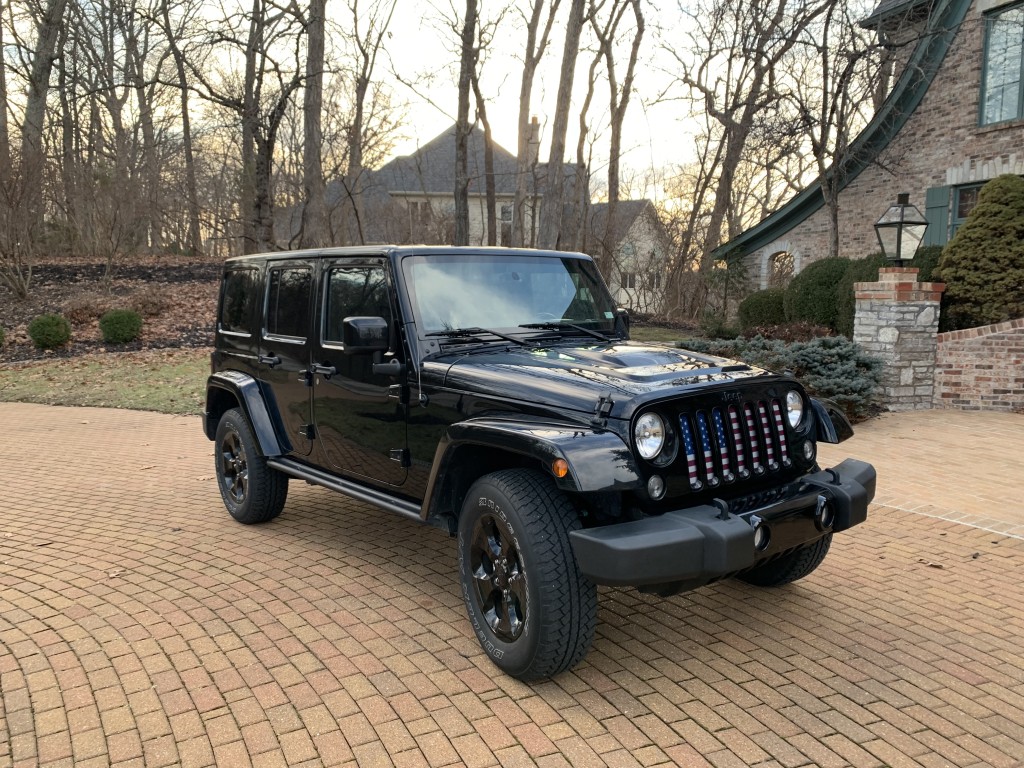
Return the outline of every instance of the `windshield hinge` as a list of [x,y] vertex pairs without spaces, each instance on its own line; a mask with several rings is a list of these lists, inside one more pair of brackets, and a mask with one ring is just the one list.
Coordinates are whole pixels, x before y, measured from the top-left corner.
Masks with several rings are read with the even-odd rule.
[[614,402],[611,393],[606,393],[600,396],[595,408],[595,423],[603,423],[603,420],[607,418],[611,412]]

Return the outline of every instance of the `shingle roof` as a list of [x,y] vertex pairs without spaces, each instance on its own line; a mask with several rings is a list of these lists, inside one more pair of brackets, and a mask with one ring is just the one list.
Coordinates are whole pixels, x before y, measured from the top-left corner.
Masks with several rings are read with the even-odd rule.
[[[455,125],[421,147],[413,154],[396,158],[373,173],[373,183],[393,194],[405,192],[410,193],[452,195],[455,187],[456,144]],[[473,126],[468,137],[468,170],[470,181],[470,193],[484,194],[484,133]],[[514,194],[517,165],[515,156],[496,143],[493,146],[495,181],[497,194]]]
[[[638,200],[621,200],[616,203],[612,224],[610,245],[616,245],[624,239],[635,220],[639,217],[646,207],[652,205],[651,201],[646,199]],[[599,241],[605,237],[609,208],[609,203],[595,203],[590,206],[589,217],[589,228],[591,237]]]

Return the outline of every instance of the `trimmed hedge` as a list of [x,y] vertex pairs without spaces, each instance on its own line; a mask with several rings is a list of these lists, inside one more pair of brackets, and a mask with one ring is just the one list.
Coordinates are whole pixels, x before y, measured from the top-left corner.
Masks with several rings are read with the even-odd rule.
[[834,299],[836,306],[836,314],[835,331],[849,338],[853,338],[856,304],[855,295],[853,285],[858,282],[874,282],[878,280],[879,269],[890,265],[888,261],[880,252],[863,258],[851,261],[835,287]]
[[116,344],[127,343],[138,339],[142,326],[142,319],[137,312],[125,309],[116,309],[106,313],[100,318],[99,325],[104,343]]
[[741,328],[745,331],[751,328],[759,326],[777,326],[786,322],[784,306],[784,300],[785,288],[770,288],[763,290],[757,291],[749,295],[738,305],[738,317]]
[[842,257],[829,257],[810,264],[794,277],[786,289],[784,297],[784,307],[787,320],[793,322],[803,321],[835,329],[836,325],[837,311],[835,299],[837,285],[850,264],[850,260]]
[[810,394],[835,401],[852,421],[861,421],[878,413],[882,408],[881,389],[882,362],[864,352],[858,345],[841,335],[788,344],[778,340],[770,340],[759,337],[726,341],[688,340],[678,344],[682,348],[737,359],[775,372],[790,371],[804,384]]
[[61,315],[50,313],[35,318],[28,326],[28,334],[38,349],[53,349],[63,346],[71,339],[71,329],[69,321]]

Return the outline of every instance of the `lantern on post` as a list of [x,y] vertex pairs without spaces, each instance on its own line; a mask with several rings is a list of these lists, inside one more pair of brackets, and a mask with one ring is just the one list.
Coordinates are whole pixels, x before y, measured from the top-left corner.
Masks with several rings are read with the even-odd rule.
[[903,267],[903,261],[912,259],[921,243],[928,225],[927,221],[918,209],[909,203],[909,193],[899,193],[896,202],[887,209],[874,225],[879,242],[884,256],[898,267]]

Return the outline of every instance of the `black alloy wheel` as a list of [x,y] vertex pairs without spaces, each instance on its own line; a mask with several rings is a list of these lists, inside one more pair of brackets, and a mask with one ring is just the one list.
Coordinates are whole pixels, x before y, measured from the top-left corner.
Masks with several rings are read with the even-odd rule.
[[476,521],[470,546],[470,562],[477,601],[487,624],[497,637],[506,642],[513,642],[521,636],[526,616],[527,596],[527,576],[509,527],[492,514],[485,514]]
[[224,435],[220,445],[221,479],[223,493],[230,497],[233,502],[240,505],[244,503],[248,488],[248,469],[245,450],[237,432],[231,431]]
[[267,459],[261,452],[251,427],[245,415],[238,408],[229,410],[223,414],[218,425],[215,441],[216,448],[215,461],[218,485],[224,504],[234,519],[245,524],[252,524],[266,522],[278,516],[284,507],[288,488],[288,476],[268,466]]

